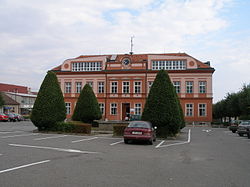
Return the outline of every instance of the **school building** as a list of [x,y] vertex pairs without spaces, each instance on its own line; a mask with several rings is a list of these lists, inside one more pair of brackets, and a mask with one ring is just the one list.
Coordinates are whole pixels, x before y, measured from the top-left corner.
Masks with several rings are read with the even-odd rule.
[[209,124],[212,120],[212,101],[213,97],[212,88],[212,76],[215,69],[210,66],[210,62],[202,62],[185,53],[144,54],[131,54],[99,55],[85,55],[70,59],[65,60],[61,65],[53,69],[57,76],[60,85],[64,95],[67,111],[67,118],[71,117],[81,90],[85,84],[91,85],[99,103],[103,116],[103,120],[124,120],[128,113],[136,115],[141,115],[145,104],[146,99],[158,71],[162,69],[167,71],[179,97],[184,113],[186,122],[198,124],[204,123]]

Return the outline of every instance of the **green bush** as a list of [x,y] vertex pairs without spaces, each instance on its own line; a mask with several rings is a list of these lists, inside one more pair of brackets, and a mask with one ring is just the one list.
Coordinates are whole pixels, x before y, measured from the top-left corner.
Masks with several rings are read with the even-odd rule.
[[142,115],[142,120],[146,121],[150,121],[153,125],[153,126],[157,126],[157,136],[161,137],[174,136],[178,133],[183,122],[181,115],[180,106],[178,102],[178,97],[171,81],[166,71],[164,70],[160,70],[157,75],[150,90]]
[[68,133],[76,133],[91,134],[91,126],[92,125],[79,122],[74,121],[70,122],[57,122],[55,125],[51,126],[44,131],[48,131],[61,132]]
[[82,90],[78,99],[76,105],[72,118],[73,120],[77,121],[81,121],[87,123],[91,123],[94,121],[92,120],[97,120],[101,118],[102,116],[97,99],[91,87],[87,84],[86,84]]
[[118,125],[113,125],[113,136],[123,136],[125,128],[129,125],[128,124],[124,125],[126,124],[120,124]]
[[56,125],[57,122],[63,122],[66,117],[66,109],[62,92],[60,87],[55,73],[51,71],[49,71],[43,81],[39,91],[35,102],[34,105],[31,116],[31,120],[36,127],[38,127],[38,130],[44,130],[52,128],[52,126]]

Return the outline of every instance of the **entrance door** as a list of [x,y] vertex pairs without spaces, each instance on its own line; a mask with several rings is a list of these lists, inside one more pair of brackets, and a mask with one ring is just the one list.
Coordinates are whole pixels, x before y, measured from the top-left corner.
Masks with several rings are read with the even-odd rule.
[[122,120],[125,120],[126,117],[129,117],[130,111],[130,103],[122,103]]

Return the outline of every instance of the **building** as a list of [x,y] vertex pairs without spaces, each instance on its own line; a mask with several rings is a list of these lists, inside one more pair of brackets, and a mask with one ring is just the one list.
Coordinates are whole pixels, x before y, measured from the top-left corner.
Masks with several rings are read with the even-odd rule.
[[30,114],[31,111],[33,107],[35,100],[37,96],[37,93],[33,92],[31,92],[30,88],[29,88],[25,86],[21,86],[9,84],[0,83],[0,92],[4,93],[2,94],[4,98],[5,104],[2,109],[4,113],[10,113],[10,112],[22,114],[22,115],[26,114]]
[[103,115],[103,119],[108,120],[124,120],[128,113],[138,115],[142,113],[147,96],[159,69],[167,70],[171,80],[179,96],[184,113],[186,122],[191,123],[210,123],[212,120],[212,101],[213,97],[212,88],[212,75],[215,70],[210,66],[210,62],[204,63],[185,53],[172,53],[170,54],[129,54],[107,55],[100,55],[80,56],[76,58],[66,60],[59,66],[52,70],[57,74],[58,80],[64,95],[67,111],[67,117],[70,118],[73,112],[77,99],[82,88],[86,84],[91,85],[99,103]]

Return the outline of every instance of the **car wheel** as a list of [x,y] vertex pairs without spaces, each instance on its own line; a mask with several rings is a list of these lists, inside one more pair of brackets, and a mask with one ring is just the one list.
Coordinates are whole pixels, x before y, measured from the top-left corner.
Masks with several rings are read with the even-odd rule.
[[149,141],[149,145],[153,145],[153,140],[151,138]]
[[128,144],[128,140],[126,139],[124,139],[124,143],[127,144]]
[[243,134],[241,133],[237,133],[240,135],[238,136],[243,136]]
[[249,131],[247,135],[248,139],[250,139],[250,133]]
[[155,142],[156,141],[156,137],[152,140]]
[[236,131],[237,130],[232,130],[232,133],[235,133]]

